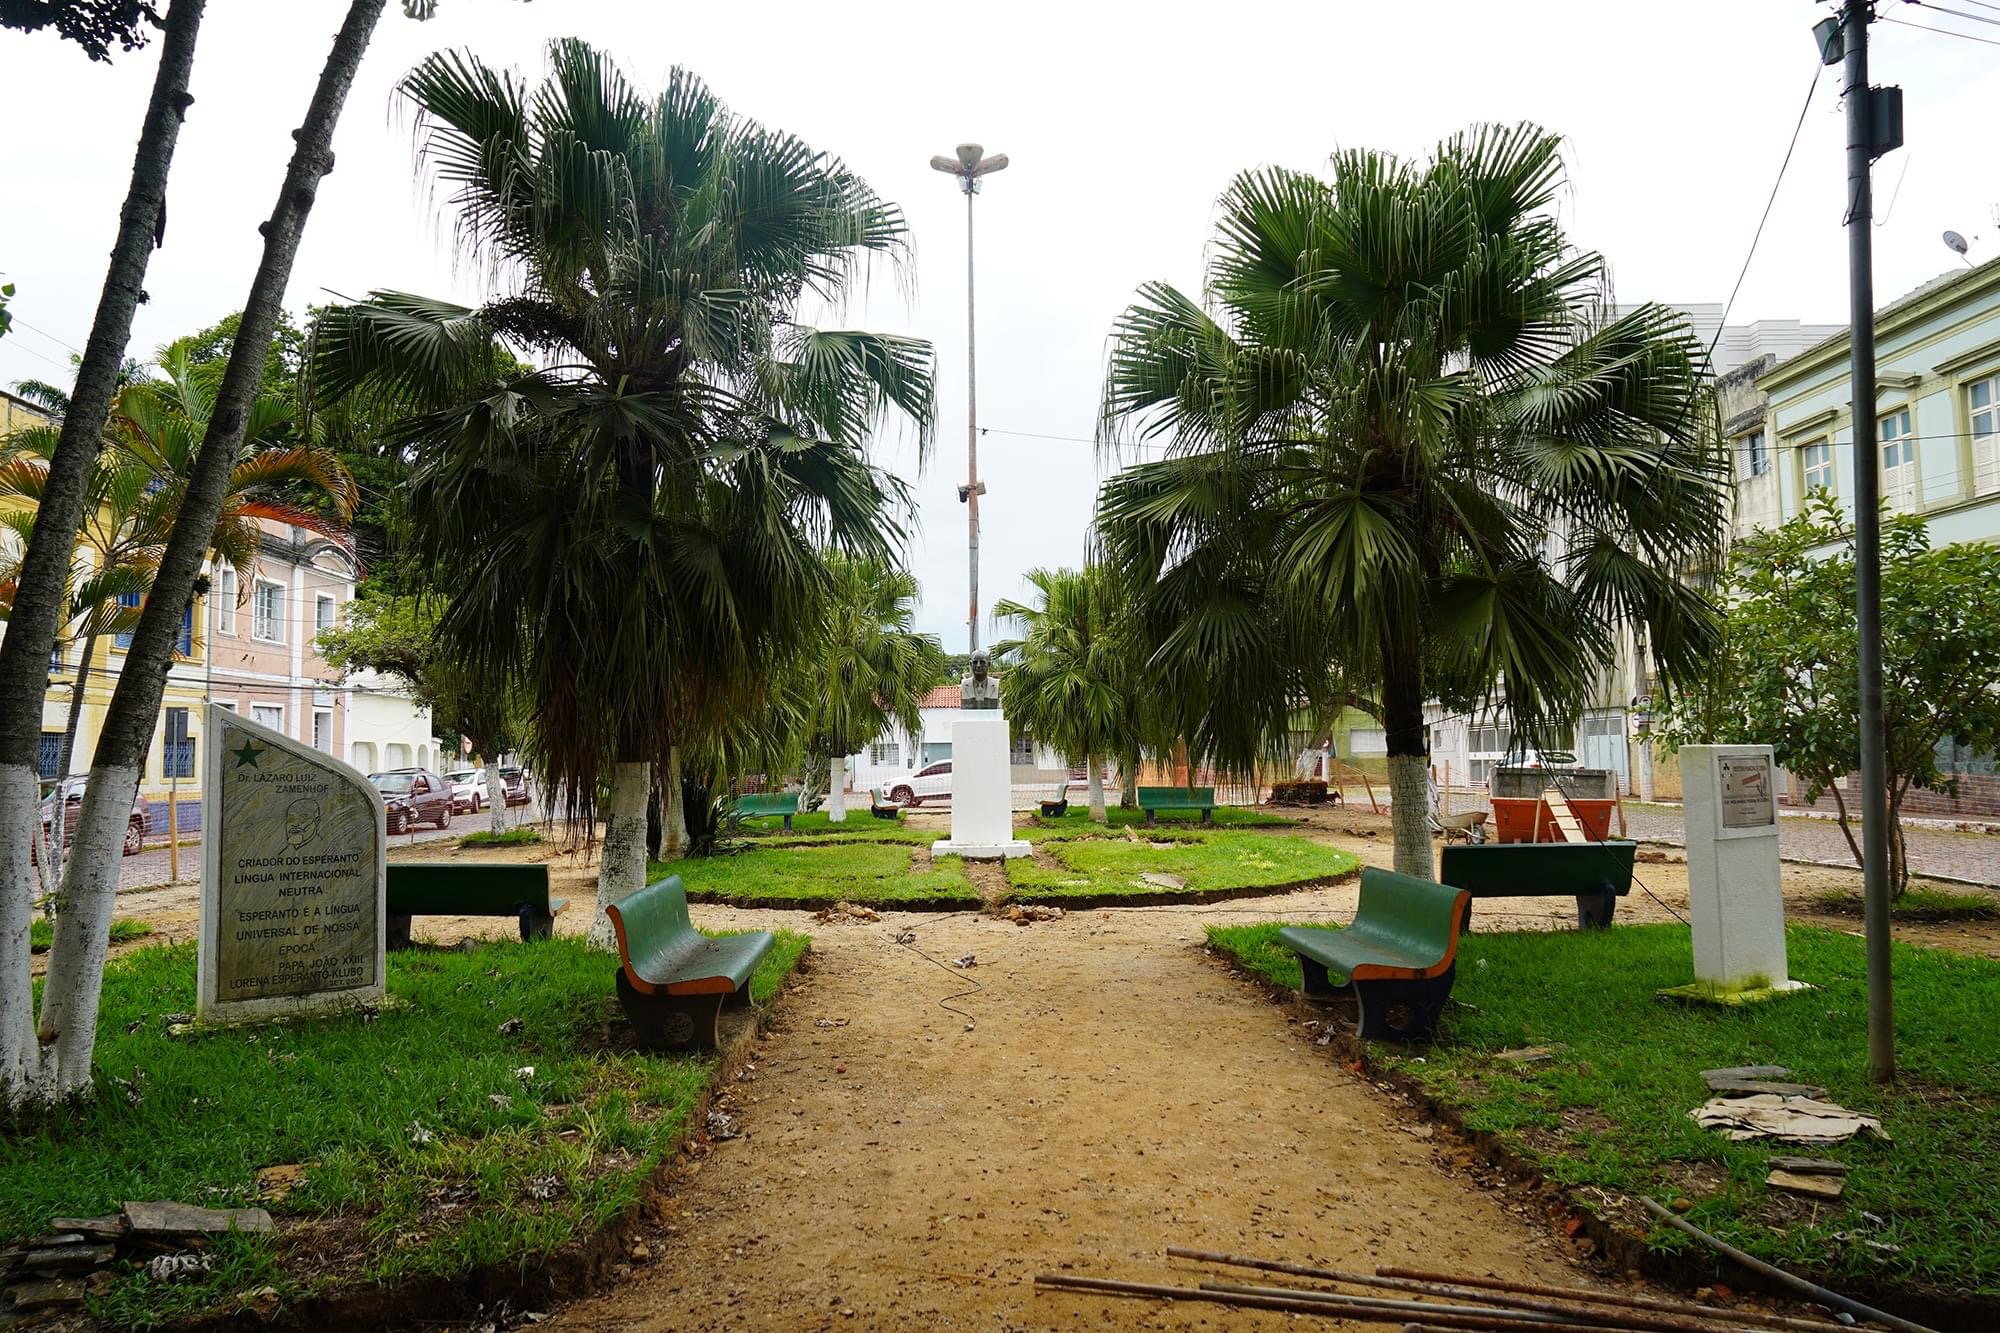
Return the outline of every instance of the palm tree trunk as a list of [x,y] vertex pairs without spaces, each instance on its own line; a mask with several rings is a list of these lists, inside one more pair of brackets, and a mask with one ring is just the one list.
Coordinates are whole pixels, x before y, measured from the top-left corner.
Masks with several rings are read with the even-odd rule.
[[1139,752],[1135,750],[1124,756],[1120,763],[1120,807],[1124,809],[1138,809],[1137,786],[1142,759]]
[[836,745],[829,759],[827,811],[830,823],[843,823],[846,818],[846,755],[839,752],[841,747]]
[[87,681],[92,666],[97,635],[93,633],[86,636],[80,656],[67,717],[63,740],[60,747],[57,773],[58,779],[68,775],[80,721]]
[[61,1096],[88,1088],[104,958],[124,833],[141,766],[148,751],[176,641],[234,469],[302,234],[320,182],[334,166],[329,142],[385,1],[353,0],[312,96],[273,214],[261,227],[263,252],[194,468],[104,720],[63,886],[38,1035],[44,1046],[56,1046],[55,1094]]
[[36,873],[29,858],[38,818],[36,759],[48,663],[66,601],[64,593],[89,480],[99,449],[158,228],[178,133],[191,98],[187,92],[205,0],[172,0],[164,25],[157,69],[105,280],[23,561],[7,635],[0,643],[0,1106],[47,1100],[55,1091],[53,1055],[37,1038],[33,1010],[30,933]]
[[685,856],[688,839],[686,809],[679,746],[669,746],[667,754],[664,790],[661,795],[662,811],[662,857]]
[[1108,822],[1101,763],[1097,754],[1086,754],[1086,764],[1088,779],[1089,816],[1092,821],[1100,823]]
[[1423,704],[1420,661],[1411,644],[1384,643],[1385,680],[1382,694],[1394,851],[1393,868],[1400,873],[1428,880],[1435,878],[1428,818],[1428,757],[1423,728]]
[[492,752],[493,758],[484,765],[490,831],[496,835],[504,833],[507,828],[507,809],[504,785],[500,776],[497,748]]
[[644,762],[619,761],[614,765],[610,789],[604,841],[600,862],[595,915],[588,936],[591,946],[612,951],[616,946],[615,933],[607,914],[607,908],[645,887],[646,867],[646,805],[651,779],[651,765]]

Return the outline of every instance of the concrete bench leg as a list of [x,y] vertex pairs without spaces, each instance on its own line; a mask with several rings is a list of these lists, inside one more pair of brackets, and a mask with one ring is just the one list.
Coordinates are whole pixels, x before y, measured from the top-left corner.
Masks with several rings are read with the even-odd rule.
[[1329,999],[1353,994],[1353,985],[1334,985],[1324,964],[1303,955],[1298,955],[1302,976],[1302,994],[1309,999]]
[[635,990],[621,966],[615,973],[618,998],[642,1045],[679,1052],[715,1049],[719,1043],[720,1013],[725,996],[720,994],[672,996],[660,993],[646,994]]
[[1204,826],[1211,826],[1212,822],[1213,808],[1204,808],[1201,812],[1200,823]]
[[731,993],[723,998],[723,1007],[732,1009],[739,1008],[748,1009],[754,1007],[750,983],[746,982],[740,989]]
[[782,815],[782,824],[784,831],[789,832],[793,831],[793,815],[789,814]]
[[1616,895],[1608,890],[1603,892],[1576,896],[1579,929],[1606,929],[1612,924],[1616,903]]
[[523,904],[518,908],[519,934],[522,941],[551,939],[553,931],[553,915],[542,911],[529,904]]
[[1360,1015],[1358,1035],[1367,1040],[1390,1040],[1402,1042],[1427,1042],[1432,1039],[1455,976],[1455,966],[1437,978],[1416,981],[1387,980],[1356,983],[1354,989],[1358,1000]]
[[405,950],[411,947],[411,931],[412,917],[408,915],[389,914],[386,925],[387,935],[385,946],[389,950]]

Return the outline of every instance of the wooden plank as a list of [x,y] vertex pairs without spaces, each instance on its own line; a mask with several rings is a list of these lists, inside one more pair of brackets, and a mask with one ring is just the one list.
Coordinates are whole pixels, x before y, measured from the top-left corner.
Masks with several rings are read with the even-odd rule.
[[1844,1191],[1844,1177],[1796,1173],[1773,1169],[1767,1178],[1767,1184],[1774,1188],[1825,1199],[1838,1199]]
[[1582,826],[1559,788],[1551,788],[1543,794],[1548,804],[1554,825],[1562,833],[1562,840],[1577,843],[1586,841]]
[[1845,1175],[1849,1169],[1847,1164],[1830,1159],[1779,1155],[1772,1157],[1769,1162],[1771,1168],[1798,1174]]

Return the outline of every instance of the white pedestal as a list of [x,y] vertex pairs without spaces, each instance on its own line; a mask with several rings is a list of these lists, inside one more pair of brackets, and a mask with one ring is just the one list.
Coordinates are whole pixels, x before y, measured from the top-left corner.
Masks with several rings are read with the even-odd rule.
[[1724,994],[1761,990],[1780,992],[1804,987],[1788,977],[1776,803],[1777,771],[1769,745],[1689,745],[1680,750],[1696,988]]
[[953,780],[951,837],[933,843],[933,855],[956,855],[970,859],[993,859],[1030,855],[1030,843],[1014,837],[1012,823],[1010,727],[1000,710],[965,710],[953,722]]

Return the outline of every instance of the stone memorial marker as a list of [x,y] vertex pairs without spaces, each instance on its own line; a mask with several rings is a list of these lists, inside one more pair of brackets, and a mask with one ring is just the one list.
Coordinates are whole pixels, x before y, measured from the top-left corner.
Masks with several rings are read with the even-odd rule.
[[380,797],[361,773],[321,752],[210,703],[205,713],[207,748],[203,787],[203,872],[200,911],[198,1018],[209,1023],[280,1017],[381,1000],[384,992],[386,810]]
[[951,836],[933,843],[933,855],[955,854],[968,859],[998,859],[1031,855],[1031,844],[1014,836],[1012,825],[1011,743],[1009,725],[1003,713],[999,681],[990,674],[990,661],[985,652],[975,652],[961,686],[961,708],[953,723],[953,778]]
[[1806,988],[1788,975],[1773,753],[1768,745],[1688,745],[1681,749],[1688,875],[1696,984],[1667,991],[1678,997],[1736,1002],[1767,997]]

